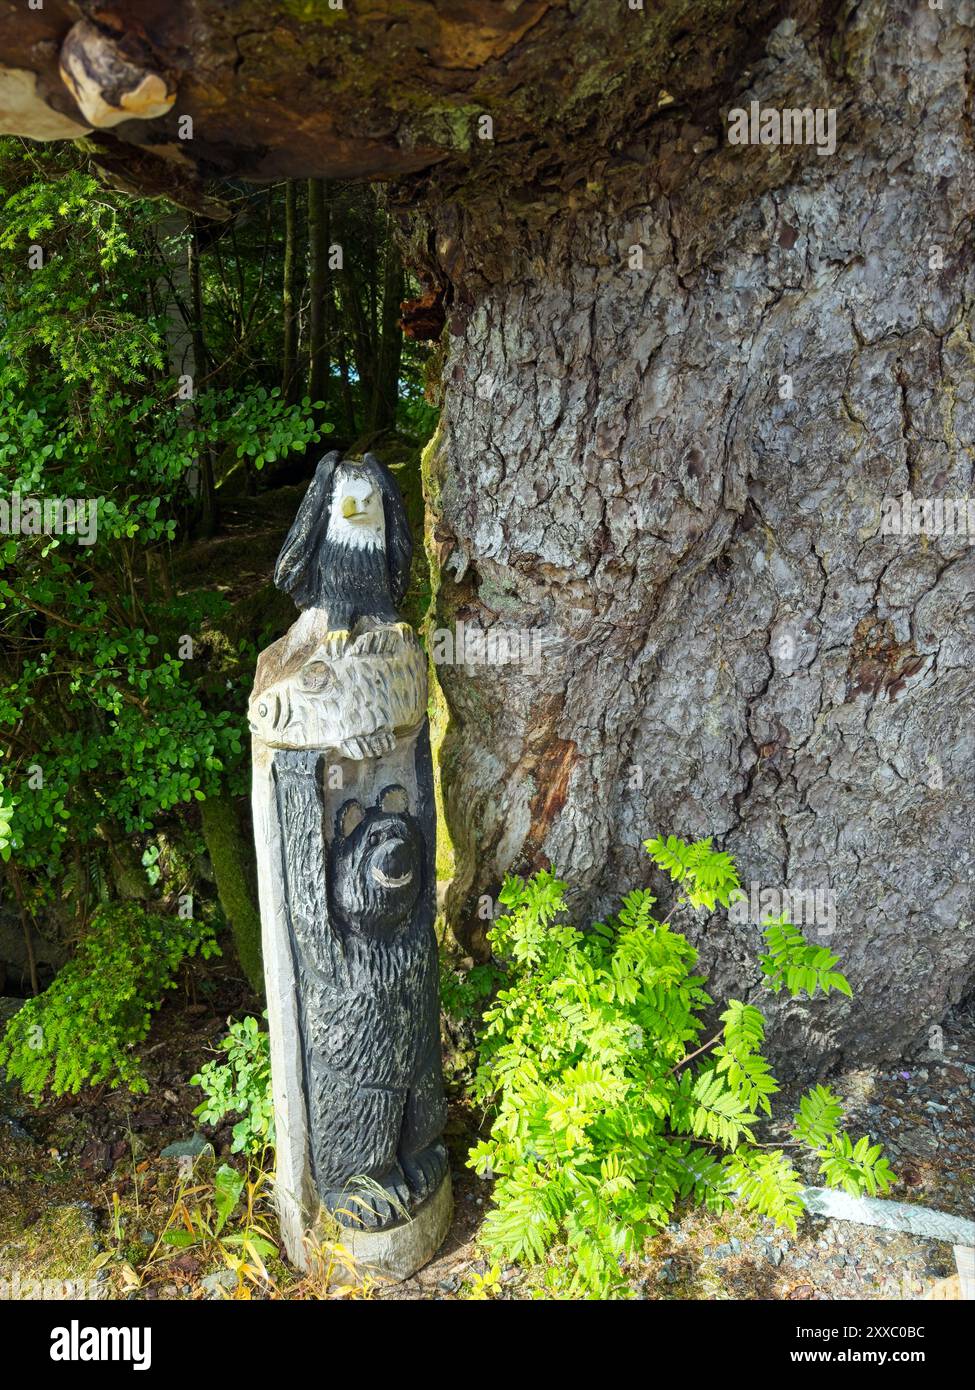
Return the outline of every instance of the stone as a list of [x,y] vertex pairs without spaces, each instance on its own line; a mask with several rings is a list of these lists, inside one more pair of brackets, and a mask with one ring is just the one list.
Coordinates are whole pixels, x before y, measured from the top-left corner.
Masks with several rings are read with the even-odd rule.
[[32,924],[29,929],[30,940],[30,955],[28,951],[23,923],[17,910],[0,903],[0,996],[0,1024],[5,1023],[24,1004],[24,998],[15,996],[29,994],[31,978],[30,957],[32,953],[42,989],[46,986],[69,956],[63,945],[52,935],[42,935]]
[[209,1146],[208,1142],[203,1135],[196,1133],[188,1139],[173,1142],[161,1150],[160,1158],[194,1158],[202,1154]]
[[231,1290],[237,1285],[237,1275],[232,1269],[223,1269],[203,1275],[200,1282],[210,1298],[219,1298],[222,1292]]
[[0,996],[0,1028],[5,1026],[23,1006],[25,1000],[19,997],[5,996]]
[[879,1227],[886,1232],[906,1232],[931,1239],[956,1242],[966,1246],[975,1244],[975,1222],[965,1218],[915,1205],[867,1197],[854,1197],[840,1190],[807,1187],[801,1197],[808,1211],[873,1227]]
[[24,1127],[17,1118],[13,1116],[0,1114],[0,1126],[9,1137],[17,1142],[39,1147],[39,1142]]
[[[19,1206],[16,1192],[7,1190],[0,1213],[0,1284],[6,1283],[6,1297],[12,1300],[56,1297],[85,1298],[90,1296],[85,1284],[95,1275],[95,1263],[103,1248],[98,1238],[99,1225],[91,1204],[84,1202],[45,1205],[38,1215],[29,1205]],[[43,1290],[37,1281],[44,1281],[48,1288]],[[55,1284],[61,1285],[60,1291],[55,1293]]]
[[253,795],[277,1140],[276,1197],[285,1249],[299,1268],[312,1268],[317,1245],[337,1240],[359,1269],[396,1280],[407,1278],[431,1258],[450,1226],[451,1198],[443,1131],[445,1117],[439,1024],[433,771],[427,720],[426,657],[415,635],[396,613],[409,581],[412,542],[402,499],[390,471],[372,454],[357,464],[333,452],[322,458],[278,558],[274,580],[303,610],[288,633],[259,656],[249,710],[253,752]]

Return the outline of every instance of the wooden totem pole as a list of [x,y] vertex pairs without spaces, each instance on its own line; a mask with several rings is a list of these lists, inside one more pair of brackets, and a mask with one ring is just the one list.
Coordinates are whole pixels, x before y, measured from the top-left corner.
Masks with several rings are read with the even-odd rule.
[[406,1278],[433,1255],[446,1234],[451,1212],[450,1180],[442,1133],[445,1115],[441,1067],[435,909],[435,808],[427,714],[426,657],[413,631],[396,613],[408,585],[412,545],[402,498],[389,470],[371,454],[358,464],[331,453],[322,459],[278,559],[274,583],[292,596],[302,613],[285,636],[261,653],[249,708],[253,742],[253,797],[277,1140],[276,1194],[284,1244],[293,1262],[307,1270],[330,1215],[357,1264],[392,1278]]

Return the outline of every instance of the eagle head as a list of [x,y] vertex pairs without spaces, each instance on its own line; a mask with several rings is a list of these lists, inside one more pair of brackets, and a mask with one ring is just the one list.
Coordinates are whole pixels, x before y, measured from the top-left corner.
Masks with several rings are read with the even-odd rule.
[[327,540],[354,547],[373,548],[385,548],[385,520],[382,495],[369,470],[353,463],[344,462],[335,471],[327,527]]
[[409,581],[413,542],[403,498],[391,471],[376,456],[368,452],[360,463],[343,459],[336,450],[321,458],[313,480],[304,497],[280,552],[275,572],[275,585],[291,595],[299,608],[329,607],[328,582],[337,554],[343,551],[355,564],[373,573],[381,564],[393,610],[403,600]]

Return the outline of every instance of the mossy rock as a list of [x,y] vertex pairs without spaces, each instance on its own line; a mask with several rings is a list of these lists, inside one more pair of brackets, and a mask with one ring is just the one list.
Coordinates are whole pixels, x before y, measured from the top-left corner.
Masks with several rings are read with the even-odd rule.
[[87,1203],[75,1202],[44,1208],[37,1219],[24,1226],[25,1212],[14,1204],[4,1204],[4,1211],[0,1219],[0,1278],[11,1281],[16,1275],[22,1287],[32,1281],[77,1281],[94,1278],[94,1263],[101,1250],[94,1213]]

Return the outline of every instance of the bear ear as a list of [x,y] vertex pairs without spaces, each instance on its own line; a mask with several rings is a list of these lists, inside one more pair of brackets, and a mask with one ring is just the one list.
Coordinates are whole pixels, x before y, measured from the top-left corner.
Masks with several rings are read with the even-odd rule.
[[395,784],[384,789],[380,795],[379,804],[383,812],[404,813],[409,810],[409,801],[407,792],[402,786]]
[[365,816],[365,809],[358,800],[353,799],[345,802],[338,812],[336,822],[337,833],[344,837],[350,835],[361,823]]

